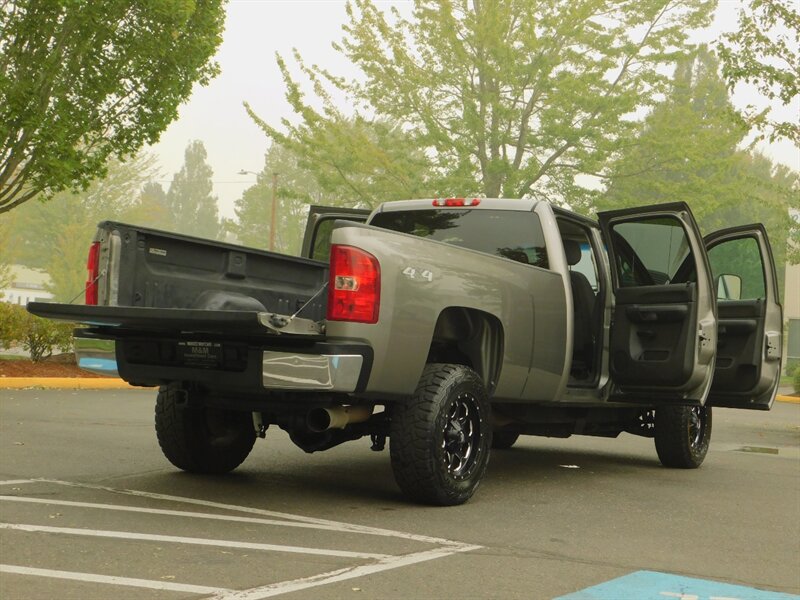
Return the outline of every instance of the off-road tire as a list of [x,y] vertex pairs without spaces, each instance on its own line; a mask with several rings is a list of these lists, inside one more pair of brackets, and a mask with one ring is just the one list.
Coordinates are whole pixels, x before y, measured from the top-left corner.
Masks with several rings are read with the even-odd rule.
[[173,386],[163,386],[158,393],[155,410],[155,427],[159,444],[164,455],[173,465],[187,472],[206,474],[220,474],[230,472],[240,465],[250,453],[256,438],[251,413],[194,406],[187,399],[188,392]]
[[708,407],[674,406],[669,405],[657,408],[655,412],[655,445],[658,456],[663,466],[671,468],[678,468],[689,469],[697,468],[703,463],[709,448],[712,429],[712,409]]
[[485,473],[489,458],[492,439],[491,408],[484,385],[477,373],[468,367],[454,364],[429,364],[425,368],[416,390],[409,401],[396,403],[391,411],[390,445],[391,464],[397,484],[407,497],[420,502],[436,505],[457,505],[465,502],[472,496]]
[[492,448],[500,450],[510,449],[516,442],[520,436],[519,433],[511,431],[494,431],[492,441]]

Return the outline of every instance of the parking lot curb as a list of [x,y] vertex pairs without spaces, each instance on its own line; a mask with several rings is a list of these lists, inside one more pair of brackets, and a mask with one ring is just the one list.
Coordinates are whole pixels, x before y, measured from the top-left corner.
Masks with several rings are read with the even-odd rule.
[[777,395],[776,400],[780,402],[784,402],[791,403],[800,404],[800,396]]
[[70,377],[0,377],[0,389],[20,389],[31,388],[54,389],[81,389],[90,390],[113,389],[143,389],[138,386],[132,386],[119,378],[92,378]]

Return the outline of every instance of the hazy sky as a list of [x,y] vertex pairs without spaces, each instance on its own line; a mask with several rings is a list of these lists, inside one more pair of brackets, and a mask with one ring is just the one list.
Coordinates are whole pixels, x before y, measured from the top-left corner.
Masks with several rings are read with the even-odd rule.
[[[174,173],[182,167],[185,147],[192,139],[202,140],[208,152],[208,160],[214,172],[214,192],[219,197],[221,214],[233,217],[233,202],[256,180],[254,175],[238,175],[239,170],[261,171],[268,139],[246,114],[241,102],[248,101],[260,117],[274,125],[293,114],[284,98],[284,87],[275,59],[276,51],[291,61],[292,48],[297,48],[308,64],[320,64],[337,74],[355,75],[353,68],[330,44],[341,39],[341,26],[346,20],[344,0],[229,0],[223,42],[216,57],[221,69],[221,74],[206,87],[197,86],[189,102],[180,108],[179,117],[163,134],[159,143],[151,148],[161,164],[161,183],[166,190]],[[722,32],[735,29],[738,0],[722,0],[711,28],[693,36],[696,41],[714,41]],[[773,159],[800,170],[800,152],[787,142],[764,148]],[[737,88],[733,102],[741,106],[759,101],[749,90]],[[411,14],[411,1],[377,1],[384,9],[394,5],[405,14]],[[799,108],[794,105],[790,111],[797,115]]]

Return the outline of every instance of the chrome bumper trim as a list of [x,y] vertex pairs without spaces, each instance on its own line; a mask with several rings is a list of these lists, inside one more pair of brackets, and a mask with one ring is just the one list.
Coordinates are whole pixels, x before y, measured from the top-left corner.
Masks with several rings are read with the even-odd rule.
[[116,342],[113,340],[104,340],[76,337],[74,339],[75,352],[78,366],[83,369],[97,374],[114,377],[118,377],[116,357]]
[[281,352],[265,351],[263,355],[263,387],[270,389],[297,390],[318,390],[342,392],[352,392],[356,389],[364,359],[361,355],[313,355]]

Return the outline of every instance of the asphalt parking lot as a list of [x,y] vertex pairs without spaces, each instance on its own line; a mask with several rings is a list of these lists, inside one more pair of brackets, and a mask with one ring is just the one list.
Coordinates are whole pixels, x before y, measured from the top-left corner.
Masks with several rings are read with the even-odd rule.
[[493,453],[487,478],[469,504],[447,509],[406,503],[394,484],[387,453],[371,453],[366,439],[310,456],[293,446],[283,432],[271,429],[241,468],[225,477],[199,477],[175,471],[161,455],[152,426],[153,391],[0,390],[0,596],[5,600],[49,598],[315,598],[657,598],[762,600],[800,594],[800,405],[779,403],[770,413],[717,410],[710,454],[701,470],[677,471],[660,467],[651,441],[626,435],[614,440],[573,437],[566,440],[524,438],[510,451]]

